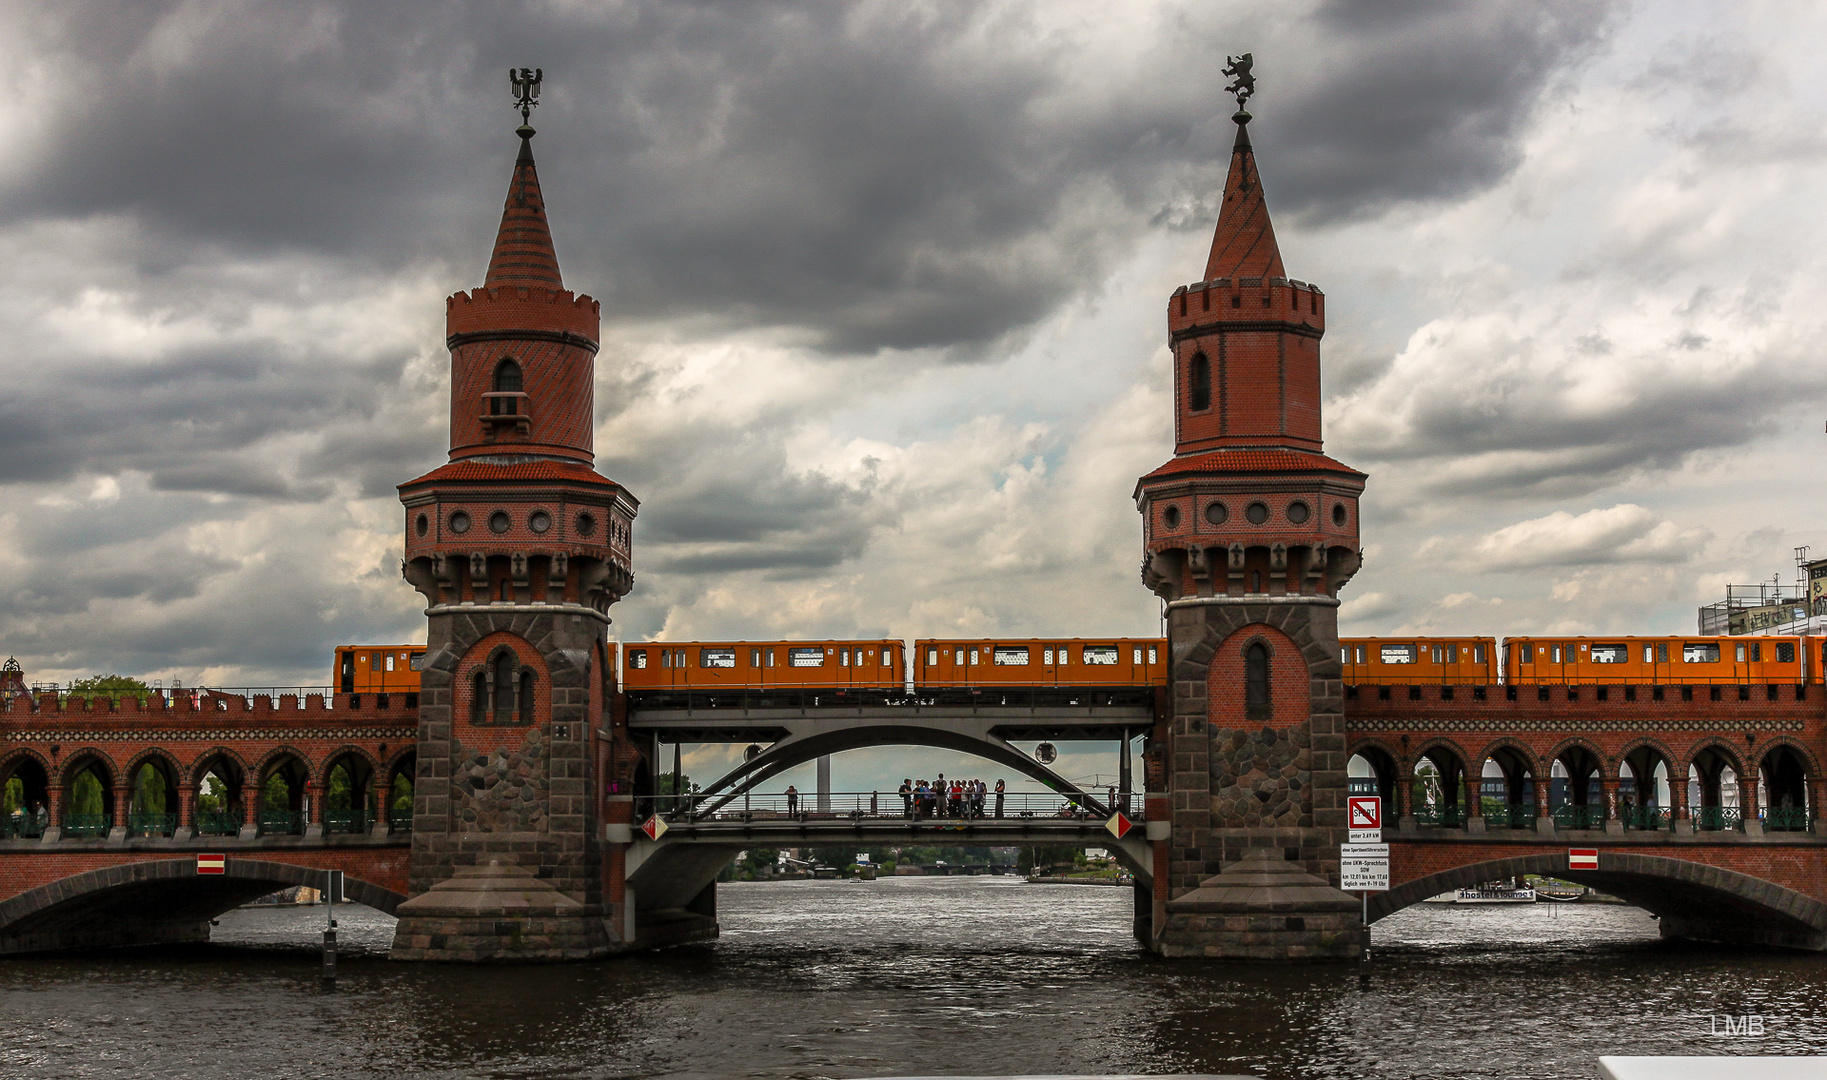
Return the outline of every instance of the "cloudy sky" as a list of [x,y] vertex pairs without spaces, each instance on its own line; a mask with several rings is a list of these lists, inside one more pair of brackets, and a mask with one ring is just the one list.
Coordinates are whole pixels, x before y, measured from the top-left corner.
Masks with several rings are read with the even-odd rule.
[[1141,586],[1133,481],[1172,452],[1165,298],[1202,272],[1233,130],[1220,72],[1227,52],[1256,56],[1255,144],[1288,271],[1327,290],[1326,449],[1367,472],[1364,569],[1345,592],[1347,633],[1684,632],[1724,584],[1785,574],[1797,543],[1827,554],[1827,513],[1811,487],[1827,438],[1822,211],[1827,198],[1827,77],[1814,54],[1827,12],[1806,4],[1404,3],[671,3],[0,4],[0,373],[0,648],[47,681],[104,671],[225,684],[324,683],[334,643],[423,639],[421,604],[399,577],[396,484],[442,461],[447,386],[442,297],[480,282],[515,150],[505,73],[512,64],[545,68],[536,145],[566,284],[602,300],[598,466],[639,496],[635,591],[614,610],[622,638],[1150,634],[1158,604]]

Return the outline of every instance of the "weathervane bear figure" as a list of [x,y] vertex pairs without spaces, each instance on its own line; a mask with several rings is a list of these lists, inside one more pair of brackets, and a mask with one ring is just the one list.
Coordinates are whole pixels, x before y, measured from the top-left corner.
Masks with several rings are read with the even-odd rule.
[[1255,80],[1252,73],[1253,59],[1251,52],[1237,57],[1227,56],[1227,66],[1222,70],[1222,74],[1233,79],[1225,91],[1234,94],[1237,102],[1239,115],[1248,118],[1244,110],[1247,101],[1254,94]]

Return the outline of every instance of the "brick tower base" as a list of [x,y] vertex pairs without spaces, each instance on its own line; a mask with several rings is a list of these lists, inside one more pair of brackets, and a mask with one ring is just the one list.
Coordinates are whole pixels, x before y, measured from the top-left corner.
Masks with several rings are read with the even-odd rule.
[[426,892],[401,904],[391,956],[395,959],[473,962],[544,962],[593,959],[611,952],[611,945],[600,910],[574,900],[540,877],[533,868],[491,864],[461,868]]

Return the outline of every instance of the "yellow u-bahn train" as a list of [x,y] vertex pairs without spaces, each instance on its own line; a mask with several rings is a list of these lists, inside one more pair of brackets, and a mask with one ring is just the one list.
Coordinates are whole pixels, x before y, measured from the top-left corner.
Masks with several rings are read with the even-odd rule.
[[[1140,689],[1166,686],[1168,676],[1165,638],[917,639],[910,645],[895,639],[838,639],[814,641],[650,641],[620,645],[616,674],[624,690],[637,694],[703,690],[819,690],[890,693],[1060,688]],[[1349,685],[1491,685],[1498,684],[1615,685],[1687,685],[1817,683],[1827,681],[1827,652],[1822,639],[1806,636],[1695,636],[1687,636],[1371,637],[1340,638],[1343,681]],[[332,678],[337,693],[417,693],[424,645],[345,645],[336,647]]]

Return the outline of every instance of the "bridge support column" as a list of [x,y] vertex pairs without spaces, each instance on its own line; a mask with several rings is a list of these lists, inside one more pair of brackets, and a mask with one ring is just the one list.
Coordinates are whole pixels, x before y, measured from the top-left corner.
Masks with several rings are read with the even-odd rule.
[[1603,766],[1601,774],[1601,794],[1604,812],[1603,829],[1609,835],[1624,835],[1624,824],[1620,814],[1618,780],[1617,776],[1610,766]]
[[1469,767],[1463,783],[1465,806],[1465,828],[1469,834],[1481,834],[1485,832],[1485,824],[1482,812],[1482,763],[1472,763]]
[[128,830],[128,814],[132,791],[126,779],[122,778],[114,787],[111,810],[111,826],[107,842],[112,846],[124,846],[127,838]]
[[258,815],[261,798],[261,791],[257,777],[251,776],[243,781],[241,788],[243,822],[239,834],[239,839],[252,840],[258,838]]
[[1743,830],[1747,836],[1760,836],[1764,834],[1760,812],[1761,808],[1758,796],[1758,788],[1762,773],[1762,768],[1754,764],[1748,764],[1746,771],[1748,775],[1741,778],[1739,783],[1741,812],[1743,821]]
[[378,839],[387,837],[391,831],[390,809],[391,793],[390,781],[377,778],[374,782],[374,789],[376,812],[370,831],[371,836]]
[[328,784],[313,785],[306,783],[300,797],[300,807],[305,813],[306,823],[304,834],[307,839],[320,839],[324,836],[328,811]]
[[196,785],[186,782],[178,784],[177,793],[177,822],[173,836],[174,840],[181,841],[188,840],[193,835],[195,822]]

